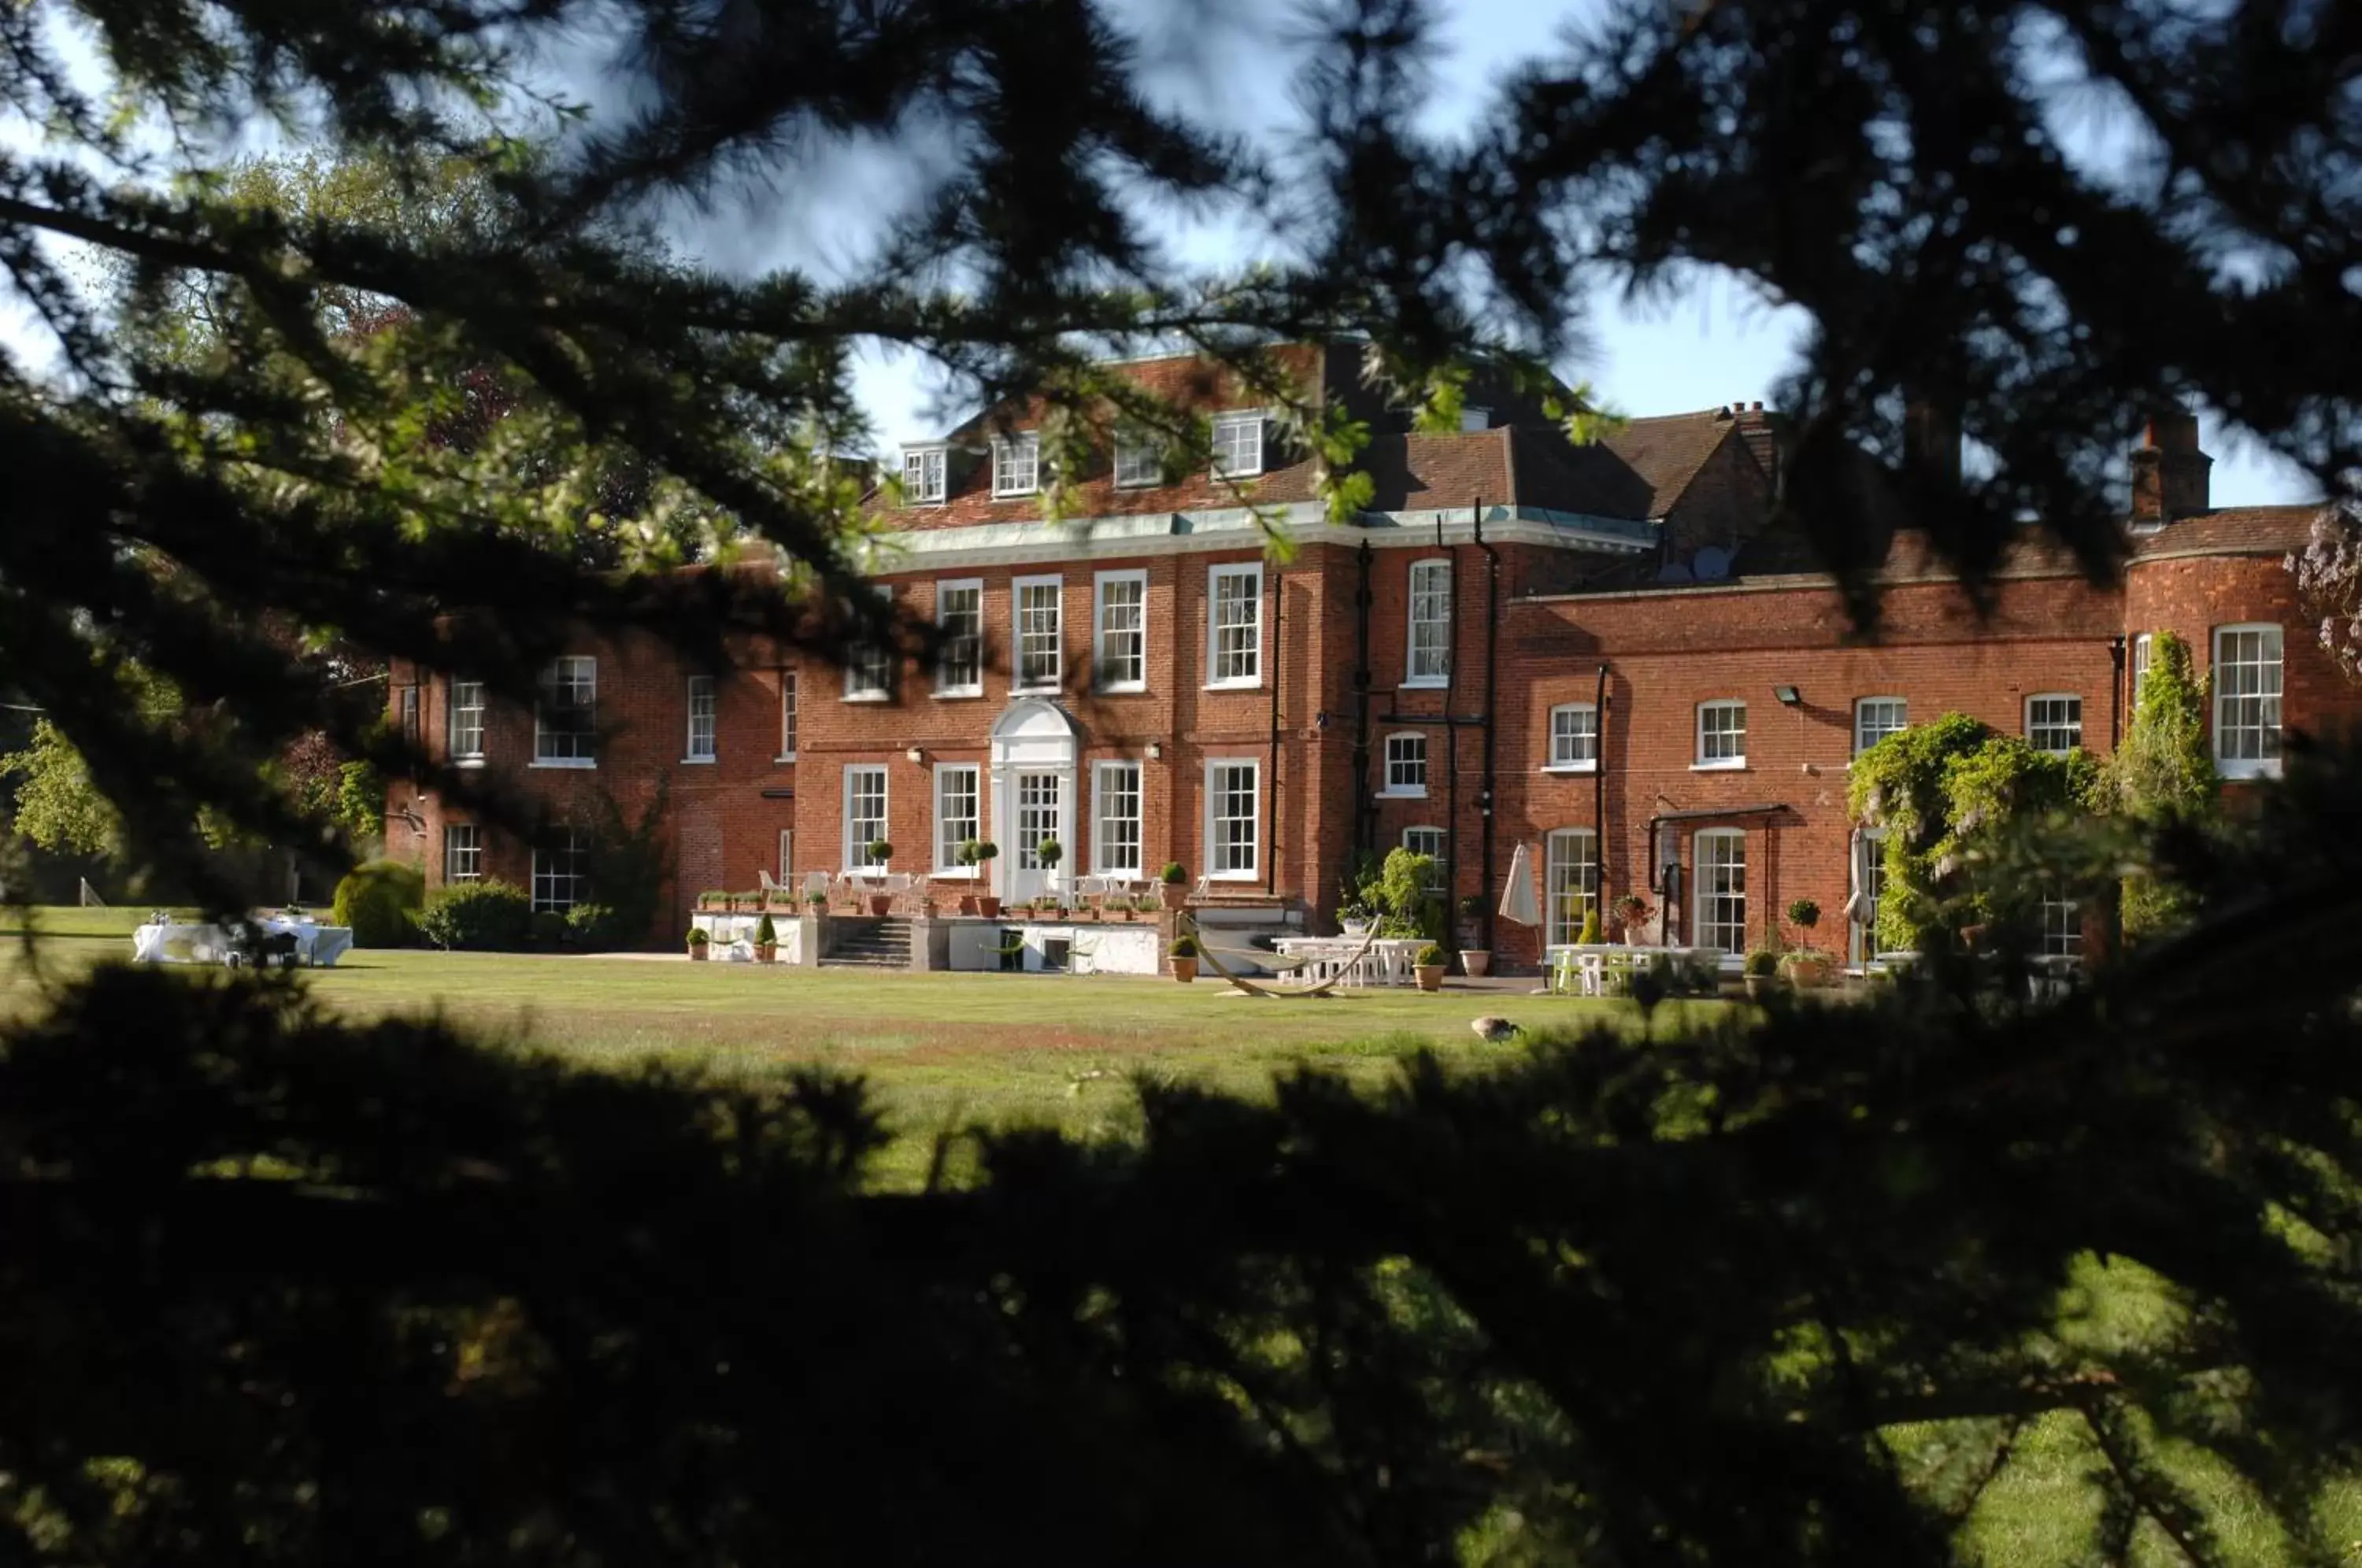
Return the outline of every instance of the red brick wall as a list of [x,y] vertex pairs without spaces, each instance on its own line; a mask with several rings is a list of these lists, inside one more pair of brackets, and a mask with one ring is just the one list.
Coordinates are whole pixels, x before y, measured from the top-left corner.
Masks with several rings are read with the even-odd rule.
[[[1606,896],[1652,878],[1647,823],[1657,813],[1776,806],[1775,813],[1694,820],[1682,826],[1683,864],[1698,827],[1732,824],[1747,831],[1750,941],[1799,895],[1823,906],[1822,944],[1843,946],[1849,827],[1844,795],[1856,698],[1904,696],[1915,722],[1961,711],[2017,734],[2027,694],[2061,690],[2082,695],[2085,745],[2104,754],[2121,723],[2115,640],[2125,633],[2169,628],[2190,639],[2203,672],[2216,624],[2278,620],[2286,629],[2286,723],[2318,731],[2352,722],[2362,703],[2306,635],[2277,558],[2144,556],[2116,592],[2063,575],[2007,580],[1986,622],[1948,583],[1903,583],[1888,589],[1881,643],[1856,646],[1836,593],[1805,579],[1549,599],[1520,597],[1541,551],[1504,546],[1498,607],[1489,601],[1484,552],[1460,547],[1369,551],[1369,789],[1381,787],[1386,734],[1415,728],[1429,737],[1428,796],[1374,802],[1370,839],[1383,852],[1412,824],[1455,828],[1451,889],[1496,902],[1515,845],[1526,843],[1540,872],[1548,831],[1595,825],[1593,778],[1541,774],[1551,705],[1592,701],[1599,663],[1611,667],[1605,733]],[[753,887],[757,867],[777,873],[778,832],[795,831],[794,872],[841,867],[844,767],[886,766],[898,869],[932,868],[933,765],[966,760],[985,769],[984,833],[1013,854],[1009,826],[992,820],[988,734],[1010,702],[1011,578],[1058,572],[1064,579],[1065,706],[1081,730],[1069,867],[1090,866],[1092,762],[1114,756],[1142,759],[1143,873],[1173,859],[1203,872],[1204,761],[1210,756],[1253,757],[1266,768],[1265,875],[1253,882],[1331,917],[1353,843],[1357,547],[1320,545],[1266,572],[1265,676],[1280,680],[1280,760],[1271,775],[1271,690],[1206,690],[1206,581],[1209,560],[1253,558],[1253,551],[908,574],[891,580],[903,603],[931,614],[937,579],[983,579],[988,661],[980,699],[936,698],[932,671],[907,668],[888,702],[844,702],[836,667],[800,659],[798,760],[778,762],[778,658],[754,648],[721,687],[716,763],[684,765],[687,671],[668,651],[597,643],[603,743],[596,770],[531,768],[531,712],[496,702],[488,719],[489,767],[552,818],[590,819],[602,796],[633,818],[665,791],[668,863],[677,867],[658,941],[676,935],[698,890]],[[1089,683],[1095,572],[1138,568],[1148,580],[1147,691],[1130,695],[1095,693]],[[1455,564],[1455,683],[1448,693],[1405,687],[1409,567],[1440,552]],[[1486,626],[1498,627],[1494,877],[1484,881],[1484,730],[1407,723],[1403,716],[1484,712]],[[1748,768],[1738,772],[1694,769],[1697,702],[1736,697],[1749,704]],[[416,807],[426,832],[393,825],[390,846],[442,879],[442,825],[457,810],[398,784],[392,804]],[[486,874],[526,882],[530,857],[521,839],[487,829]],[[1495,938],[1503,962],[1534,962],[1540,933],[1503,922]],[[436,679],[422,693],[425,734],[444,734],[447,687]],[[1797,685],[1802,705],[1783,709],[1772,690]]]

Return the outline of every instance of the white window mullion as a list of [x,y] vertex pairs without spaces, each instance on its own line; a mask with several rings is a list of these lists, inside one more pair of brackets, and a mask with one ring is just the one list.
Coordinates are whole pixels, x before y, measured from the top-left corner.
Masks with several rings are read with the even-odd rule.
[[1013,583],[1016,642],[1013,691],[1049,692],[1058,690],[1062,683],[1063,584],[1059,576],[1017,578]]
[[1092,838],[1092,866],[1095,874],[1138,877],[1142,874],[1142,767],[1136,761],[1098,762],[1094,768],[1094,829]]
[[1214,880],[1253,880],[1258,873],[1260,862],[1260,764],[1253,759],[1217,759],[1206,763],[1206,835],[1208,877]]
[[1550,712],[1549,751],[1545,765],[1547,769],[1567,771],[1592,771],[1596,768],[1598,755],[1597,709],[1591,703],[1556,705]]
[[1545,864],[1548,907],[1546,912],[1549,944],[1568,944],[1577,941],[1586,913],[1597,908],[1598,882],[1597,839],[1590,829],[1566,829],[1551,832],[1546,842]]
[[1449,683],[1452,602],[1452,565],[1449,559],[1414,561],[1409,569],[1407,662],[1405,684],[1415,686],[1443,686]]
[[975,696],[982,693],[982,606],[983,586],[981,579],[940,582],[936,585],[937,624],[940,640],[935,694],[944,697]]
[[1095,583],[1095,624],[1094,682],[1102,692],[1130,692],[1145,690],[1145,571],[1128,570],[1098,573]]
[[868,845],[888,838],[888,770],[883,765],[854,765],[844,767],[844,867],[850,871],[882,869],[869,856]]
[[2277,777],[2281,767],[2283,668],[2284,650],[2281,630],[2276,624],[2217,627],[2213,639],[2214,755],[2217,770],[2226,778]]
[[982,868],[960,862],[960,850],[968,840],[980,838],[980,768],[975,764],[938,764],[935,769],[935,834],[933,875],[946,877],[977,877]]
[[692,676],[687,681],[687,732],[684,761],[691,763],[708,763],[717,760],[717,701],[716,679],[711,676]]
[[1207,685],[1218,688],[1250,688],[1261,685],[1263,568],[1260,563],[1217,564],[1209,568]]

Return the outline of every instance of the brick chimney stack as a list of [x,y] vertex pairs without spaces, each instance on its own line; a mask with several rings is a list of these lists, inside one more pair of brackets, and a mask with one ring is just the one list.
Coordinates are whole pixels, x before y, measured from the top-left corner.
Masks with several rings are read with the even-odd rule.
[[1761,400],[1745,403],[1735,402],[1731,406],[1736,426],[1739,436],[1772,486],[1776,487],[1781,472],[1781,457],[1778,438]]
[[2148,421],[2143,444],[2131,453],[2131,521],[2137,526],[2156,526],[2183,517],[2203,513],[2210,509],[2210,474],[2213,458],[2199,448],[2197,418],[2179,409],[2154,414]]
[[1907,401],[1904,412],[1904,458],[1906,468],[1929,470],[1956,486],[1962,475],[1960,423],[1956,413],[1937,400],[1916,396]]

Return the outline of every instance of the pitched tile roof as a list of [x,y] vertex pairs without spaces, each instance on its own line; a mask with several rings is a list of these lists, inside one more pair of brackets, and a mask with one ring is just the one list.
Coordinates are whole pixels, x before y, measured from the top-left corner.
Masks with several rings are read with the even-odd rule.
[[1717,408],[1683,414],[1631,419],[1599,445],[1650,489],[1645,513],[1623,514],[1659,517],[1668,514],[1702,468],[1737,427],[1727,409]]
[[2136,558],[2197,551],[2217,554],[2279,554],[2303,548],[2321,508],[2318,503],[2229,508],[2177,520],[2133,541]]

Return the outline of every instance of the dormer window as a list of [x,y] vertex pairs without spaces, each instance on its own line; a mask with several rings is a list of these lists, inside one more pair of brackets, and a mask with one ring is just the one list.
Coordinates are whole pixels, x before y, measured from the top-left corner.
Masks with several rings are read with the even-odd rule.
[[905,448],[903,478],[907,501],[912,503],[939,504],[947,498],[947,448],[941,446]]
[[1039,490],[1039,434],[1029,432],[1013,436],[995,439],[992,444],[993,481],[992,492],[996,499],[1034,495]]
[[1219,478],[1241,478],[1260,475],[1264,469],[1264,417],[1260,411],[1216,415],[1212,423],[1213,474]]
[[1462,433],[1481,432],[1489,429],[1492,424],[1491,410],[1483,407],[1463,406],[1461,414],[1460,428]]

